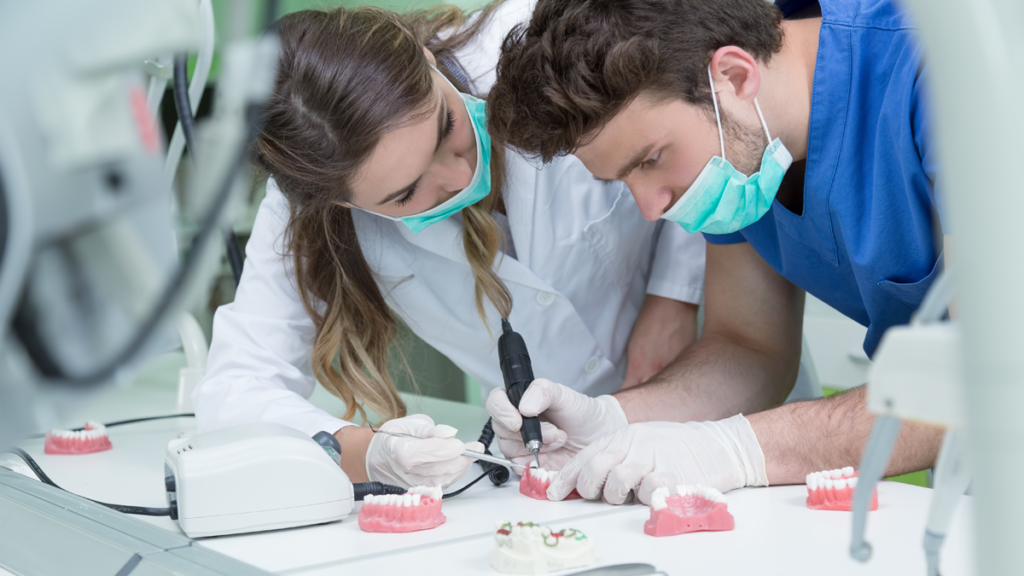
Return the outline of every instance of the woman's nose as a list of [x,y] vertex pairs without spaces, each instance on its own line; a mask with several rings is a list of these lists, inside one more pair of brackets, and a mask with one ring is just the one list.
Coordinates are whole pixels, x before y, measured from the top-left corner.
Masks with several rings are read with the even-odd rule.
[[456,155],[450,162],[445,162],[441,167],[439,178],[442,187],[450,192],[457,192],[467,187],[472,180],[474,173],[470,166],[468,161]]

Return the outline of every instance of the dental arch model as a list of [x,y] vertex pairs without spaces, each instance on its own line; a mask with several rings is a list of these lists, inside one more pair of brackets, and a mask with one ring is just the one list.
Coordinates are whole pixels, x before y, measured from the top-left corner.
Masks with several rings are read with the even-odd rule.
[[495,544],[490,553],[490,563],[492,568],[501,573],[514,574],[539,574],[593,565],[595,561],[593,546],[582,532],[569,528],[556,532],[547,527],[529,522],[520,522],[513,524],[507,521],[498,521],[496,525]]
[[396,495],[365,496],[358,517],[358,525],[365,532],[401,533],[425,530],[434,528],[445,522],[446,518],[441,512],[442,492],[440,487],[417,486],[409,489],[406,494]]
[[651,516],[644,526],[644,533],[657,537],[674,535],[698,531],[723,531],[734,530],[734,517],[728,512],[726,500],[723,494],[714,488],[698,485],[691,486],[681,485],[676,487],[676,493],[672,495],[668,487],[657,488],[651,495]]
[[46,433],[44,450],[45,454],[83,454],[108,450],[112,448],[105,425],[96,422],[90,421],[85,424],[84,429],[79,431],[63,430],[51,430]]
[[[525,469],[519,485],[522,494],[538,500],[548,500],[546,492],[551,483],[558,475],[559,471],[546,471],[545,469],[532,466],[529,468]],[[575,489],[564,500],[583,498]]]
[[[847,466],[841,469],[829,470],[807,474],[806,481],[808,492],[806,503],[808,508],[816,510],[827,510],[848,511],[852,509],[853,497],[858,480],[857,474],[852,467]],[[870,510],[878,510],[877,487],[872,495]]]

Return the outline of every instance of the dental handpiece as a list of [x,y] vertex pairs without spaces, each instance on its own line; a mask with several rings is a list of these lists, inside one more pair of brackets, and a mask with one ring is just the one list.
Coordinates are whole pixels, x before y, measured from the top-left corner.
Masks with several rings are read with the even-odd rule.
[[[502,332],[498,342],[498,349],[500,365],[508,398],[514,407],[518,410],[521,399],[530,384],[534,379],[530,357],[523,339],[519,334],[513,331],[509,322],[506,318],[502,318]],[[539,451],[542,446],[542,436],[540,423],[538,417],[524,417],[521,430],[522,437],[527,450],[534,454],[536,463],[539,468]]]

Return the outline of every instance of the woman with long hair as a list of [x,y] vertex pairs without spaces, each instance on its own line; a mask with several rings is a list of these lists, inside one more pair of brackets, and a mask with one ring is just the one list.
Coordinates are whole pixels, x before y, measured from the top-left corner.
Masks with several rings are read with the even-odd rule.
[[[502,38],[513,25],[529,17],[532,2],[514,0],[489,6],[468,19],[452,6],[403,15],[369,7],[291,13],[280,20],[281,53],[275,86],[255,152],[256,164],[270,176],[248,246],[243,276],[234,302],[217,310],[207,374],[193,396],[201,431],[252,421],[279,422],[311,434],[324,430],[335,434],[342,446],[342,467],[354,482],[369,479],[404,485],[448,485],[458,479],[473,461],[460,455],[468,446],[453,438],[454,430],[423,415],[408,415],[386,366],[398,319],[488,389],[503,385],[495,346],[502,318],[508,318],[530,346],[535,373],[594,396],[646,379],[696,338],[696,305],[703,296],[703,238],[644,220],[623,183],[596,181],[575,157],[560,158],[542,168],[489,140],[485,96],[492,82]],[[338,419],[308,402],[317,381],[346,404],[346,412]],[[375,434],[351,421],[367,419],[367,409],[389,430],[417,435],[421,440]]]

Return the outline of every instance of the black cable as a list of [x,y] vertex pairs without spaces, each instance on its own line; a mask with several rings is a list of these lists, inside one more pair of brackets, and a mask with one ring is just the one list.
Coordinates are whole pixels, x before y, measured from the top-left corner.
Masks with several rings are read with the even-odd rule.
[[[248,133],[238,151],[231,168],[225,178],[193,243],[194,249],[184,264],[180,266],[160,297],[159,301],[129,344],[107,364],[85,375],[71,375],[65,373],[39,337],[40,346],[33,350],[26,349],[38,367],[52,366],[44,375],[61,379],[71,385],[91,385],[107,380],[123,365],[133,358],[143,347],[174,303],[176,297],[198,268],[201,254],[219,219],[231,195],[234,183],[248,156],[249,144],[258,132],[263,113],[263,106],[251,106],[247,111]],[[29,331],[29,335],[39,336],[34,323],[21,328]],[[25,334],[19,332],[19,337],[25,338]]]
[[394,494],[399,495],[404,494],[408,491],[402,487],[375,481],[368,481],[370,482],[353,483],[354,501],[362,501],[366,495],[390,495]]
[[[195,133],[195,120],[192,113],[187,78],[187,53],[180,53],[174,56],[173,81],[173,96],[176,111],[182,130],[193,166],[198,155],[197,140]],[[225,232],[226,250],[227,258],[234,277],[236,287],[240,284],[243,265],[243,260],[240,247],[232,229],[228,228]]]
[[485,472],[469,483],[465,486],[451,493],[443,494],[442,499],[447,499],[455,497],[459,495],[469,488],[476,484],[485,477],[486,477],[490,474],[485,471]]
[[0,450],[0,453],[11,453],[20,457],[31,469],[41,482],[61,490],[122,513],[137,515],[158,516],[171,516],[175,507],[161,508],[141,507],[106,503],[81,496],[68,491],[58,485],[51,479],[50,479],[31,456],[23,450],[15,447],[10,449]]
[[226,251],[227,259],[229,263],[235,283],[236,288],[240,283],[244,264],[244,260],[240,246],[237,237],[232,228],[225,229]]
[[173,97],[177,116],[183,132],[190,157],[194,164],[197,153],[196,140],[193,115],[191,109],[190,99],[188,91],[187,73],[188,53],[179,53],[174,56],[173,67]]
[[[137,418],[101,424],[107,428],[130,424],[149,421],[185,417],[195,417],[195,413],[181,413],[177,414],[173,414],[147,417]],[[24,437],[27,439],[45,438],[45,433]],[[84,427],[70,429],[73,431],[80,431],[84,430]]]
[[[510,479],[511,474],[508,468],[491,462],[482,461],[478,461],[492,483],[496,486],[500,486]],[[484,447],[483,453],[489,455],[494,455],[489,451],[489,447],[493,440],[495,435],[491,418],[489,418],[483,427],[479,441]]]

